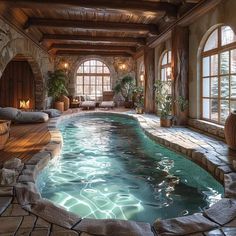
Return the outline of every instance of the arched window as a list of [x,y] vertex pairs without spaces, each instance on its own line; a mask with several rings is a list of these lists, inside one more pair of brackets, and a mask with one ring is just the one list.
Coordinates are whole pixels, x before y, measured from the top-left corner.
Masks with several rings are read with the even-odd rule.
[[227,117],[230,111],[236,109],[236,37],[232,29],[228,26],[219,26],[212,32],[206,41],[202,53],[202,91],[201,101],[202,105],[202,118],[220,124],[224,124]]
[[143,86],[144,86],[145,73],[145,69],[143,61],[140,65],[139,73],[139,77],[140,85]]
[[166,82],[166,83],[168,86],[168,91],[170,95],[171,93],[172,82],[171,79],[171,51],[167,51],[163,53],[161,57],[160,71],[161,73],[160,77],[161,81]]
[[92,59],[93,60],[88,60],[82,63],[79,67],[76,74],[76,91],[77,95],[87,96],[86,97],[87,99],[92,100],[97,100],[101,99],[104,90],[105,91],[110,91],[111,89],[111,82],[110,71],[108,67],[101,61],[100,60]]

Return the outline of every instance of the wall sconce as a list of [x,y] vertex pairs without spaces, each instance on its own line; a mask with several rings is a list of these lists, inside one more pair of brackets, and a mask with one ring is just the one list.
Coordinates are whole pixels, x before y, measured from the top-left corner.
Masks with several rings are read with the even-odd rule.
[[67,74],[68,73],[68,69],[69,65],[66,61],[63,65],[65,73]]
[[171,77],[172,70],[171,67],[167,67],[166,71],[166,75],[168,79]]
[[119,69],[123,71],[125,71],[127,67],[126,64],[123,63],[119,65]]

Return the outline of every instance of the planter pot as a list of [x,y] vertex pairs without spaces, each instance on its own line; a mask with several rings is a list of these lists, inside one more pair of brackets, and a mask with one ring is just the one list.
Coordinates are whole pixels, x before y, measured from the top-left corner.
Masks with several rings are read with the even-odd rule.
[[236,150],[236,111],[232,112],[231,112],[226,120],[225,125],[224,132],[225,130],[225,136],[226,142],[231,149]]
[[10,121],[0,120],[0,149],[1,151],[4,147],[9,137],[10,133],[10,126],[11,122]]
[[70,104],[70,100],[67,96],[63,95],[62,95],[60,99],[61,102],[64,102],[64,109],[66,112],[69,108]]
[[144,109],[141,107],[136,107],[136,109],[135,109],[137,114],[143,114],[144,113]]
[[64,112],[64,102],[58,101],[54,103],[54,108],[62,112]]
[[133,108],[133,102],[131,101],[127,101],[129,102],[125,101],[124,103],[124,107],[127,108]]
[[171,127],[172,125],[172,119],[170,118],[160,118],[160,126],[163,127]]

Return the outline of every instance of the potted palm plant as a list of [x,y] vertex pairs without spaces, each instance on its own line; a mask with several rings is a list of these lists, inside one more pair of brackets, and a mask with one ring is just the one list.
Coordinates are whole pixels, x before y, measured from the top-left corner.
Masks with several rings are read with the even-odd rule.
[[126,76],[122,78],[123,79],[117,81],[116,84],[114,88],[115,93],[117,94],[121,94],[124,99],[124,106],[127,108],[131,108],[133,107],[133,103],[132,99],[133,97],[133,93],[134,85],[135,85],[133,77],[129,75]]
[[138,86],[134,87],[133,93],[134,95],[134,100],[135,102],[134,101],[135,109],[137,114],[143,114],[144,110],[144,91],[143,87],[139,86]]
[[47,85],[48,91],[48,95],[52,97],[54,102],[54,107],[59,110],[63,112],[64,110],[64,102],[60,101],[61,96],[63,95],[67,95],[68,93],[68,92],[65,85],[67,76],[63,70],[56,70],[53,72],[49,71],[48,74],[49,77]]
[[169,93],[169,87],[167,83],[159,80],[155,83],[154,88],[156,97],[156,101],[158,108],[158,109],[160,112],[160,125],[163,127],[170,127],[172,124],[172,120],[173,116],[171,114],[173,103],[174,102],[172,97]]

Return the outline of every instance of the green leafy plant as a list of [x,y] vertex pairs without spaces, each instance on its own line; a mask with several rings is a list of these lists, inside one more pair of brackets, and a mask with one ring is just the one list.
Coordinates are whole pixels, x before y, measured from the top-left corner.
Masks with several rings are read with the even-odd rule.
[[139,86],[135,86],[137,87],[134,87],[133,91],[134,97],[134,104],[136,108],[143,108],[144,106],[144,91],[143,87]]
[[161,113],[160,116],[164,119],[168,119],[169,117],[173,117],[171,115],[172,108],[174,101],[172,97],[169,93],[169,86],[167,83],[160,80],[159,80],[155,83],[154,87],[156,98],[156,102]]
[[126,102],[132,101],[133,92],[134,86],[135,85],[134,80],[132,76],[126,75],[128,76],[123,77],[122,79],[117,81],[115,86],[114,89],[115,93],[119,94],[120,93]]
[[49,78],[47,84],[48,91],[48,95],[53,97],[54,101],[58,101],[61,95],[67,95],[68,93],[68,92],[65,85],[67,77],[64,71],[62,70],[57,70],[53,72],[49,71],[48,74]]
[[184,96],[179,96],[176,101],[181,111],[182,112],[183,112],[188,108],[189,104],[188,100],[183,97]]

